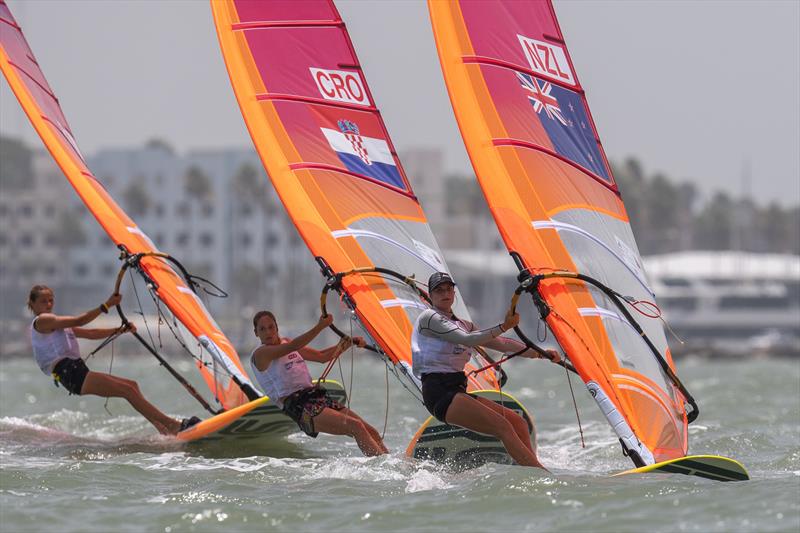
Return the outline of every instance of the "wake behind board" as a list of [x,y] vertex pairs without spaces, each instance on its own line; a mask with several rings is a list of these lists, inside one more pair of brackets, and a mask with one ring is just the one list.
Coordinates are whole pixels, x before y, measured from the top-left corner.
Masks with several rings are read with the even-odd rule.
[[[488,462],[504,464],[515,464],[501,442],[494,437],[444,423],[431,416],[422,425],[412,439],[406,451],[407,456],[423,460],[432,460],[459,469],[467,469],[479,467]],[[525,407],[509,394],[495,390],[483,390],[479,391],[470,391],[470,394],[486,398],[514,411],[525,419],[533,440],[535,440],[532,421]]]
[[[267,439],[284,437],[299,430],[297,424],[290,418],[272,401],[265,396],[229,410],[204,420],[188,429],[177,434],[176,438],[182,441],[194,443],[241,443],[246,442],[251,443],[256,439]],[[320,382],[330,394],[332,398],[343,404],[346,402],[346,392],[339,382],[329,380]]]
[[698,455],[678,458],[618,473],[614,476],[647,473],[665,473],[691,475],[719,481],[737,481],[750,480],[749,475],[744,466],[736,460],[720,456],[708,455]]

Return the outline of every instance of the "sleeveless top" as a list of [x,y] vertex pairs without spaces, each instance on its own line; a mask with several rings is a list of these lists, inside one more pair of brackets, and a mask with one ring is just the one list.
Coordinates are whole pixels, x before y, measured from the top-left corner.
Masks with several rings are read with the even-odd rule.
[[31,342],[34,358],[44,374],[50,375],[56,363],[60,360],[64,358],[80,359],[80,351],[77,339],[72,328],[57,329],[51,333],[41,333],[36,330],[34,325],[38,317],[35,317],[32,322],[30,328]]
[[426,309],[418,317],[413,330],[411,341],[413,374],[418,378],[427,373],[458,372],[463,371],[473,352],[470,346],[476,346],[492,340],[501,334],[502,330],[498,326],[485,330],[476,331],[472,323],[455,318],[449,318],[433,309]]
[[257,381],[264,391],[266,395],[281,408],[283,404],[282,399],[295,392],[312,386],[312,379],[305,361],[299,351],[294,351],[271,362],[265,371],[261,371],[256,367],[253,357],[256,348],[251,354],[250,364]]

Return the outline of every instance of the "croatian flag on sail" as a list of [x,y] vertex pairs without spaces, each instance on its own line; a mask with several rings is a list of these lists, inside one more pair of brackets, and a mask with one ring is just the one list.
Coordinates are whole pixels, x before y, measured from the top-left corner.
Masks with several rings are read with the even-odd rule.
[[336,122],[338,130],[322,127],[321,129],[330,146],[348,170],[355,173],[366,176],[383,183],[402,189],[406,188],[386,140],[362,135],[360,128],[353,120],[341,119]]
[[547,81],[522,73],[517,73],[517,77],[525,95],[533,107],[556,152],[610,182],[609,174],[602,156],[600,148],[584,106],[579,94]]

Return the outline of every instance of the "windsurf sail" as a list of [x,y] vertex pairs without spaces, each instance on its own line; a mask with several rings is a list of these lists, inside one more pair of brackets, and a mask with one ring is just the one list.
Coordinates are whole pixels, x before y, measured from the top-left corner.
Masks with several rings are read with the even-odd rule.
[[[86,206],[113,241],[123,252],[125,263],[121,272],[129,268],[137,271],[145,278],[155,295],[169,310],[177,321],[176,325],[186,348],[195,359],[196,366],[220,406],[226,410],[248,402],[243,388],[252,395],[254,390],[232,345],[215,322],[193,289],[192,279],[174,259],[159,251],[155,245],[109,195],[101,183],[89,170],[70,129],[59,102],[44,76],[20,28],[4,0],[0,0],[0,67],[16,97],[49,151]],[[215,411],[205,403],[206,408]]]
[[642,302],[654,302],[654,294],[646,278],[625,208],[602,146],[582,88],[576,74],[551,2],[479,1],[429,1],[428,5],[440,60],[450,99],[472,164],[504,242],[520,270],[520,292],[530,292],[539,311],[622,442],[623,450],[638,466],[685,456],[688,448],[687,423],[699,413],[696,404],[678,378],[656,308]]
[[[410,337],[414,321],[425,305],[411,277],[426,281],[434,271],[447,271],[446,263],[394,149],[343,22],[333,3],[327,0],[254,2],[243,0],[212,0],[211,4],[221,48],[237,100],[258,153],[287,212],[327,278],[329,286],[338,289],[379,352],[388,359],[397,376],[420,387],[411,373]],[[470,388],[497,389],[497,381],[494,373],[471,377]],[[455,313],[461,318],[470,319],[459,297]]]

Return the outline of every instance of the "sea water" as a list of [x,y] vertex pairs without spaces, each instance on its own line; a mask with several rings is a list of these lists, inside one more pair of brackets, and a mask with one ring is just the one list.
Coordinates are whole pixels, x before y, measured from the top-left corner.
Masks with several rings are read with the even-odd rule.
[[[0,531],[17,531],[511,531],[800,531],[800,360],[760,359],[737,361],[690,359],[678,361],[678,372],[701,406],[701,417],[690,426],[690,454],[720,454],[744,462],[753,480],[728,484],[679,475],[609,476],[632,467],[584,386],[572,376],[585,444],[583,448],[566,375],[562,369],[541,361],[519,360],[507,366],[511,377],[506,389],[524,403],[536,419],[540,460],[553,472],[492,464],[459,473],[405,457],[403,450],[428,413],[392,376],[386,377],[384,363],[363,352],[354,357],[352,377],[349,355],[333,373],[351,393],[351,407],[382,432],[392,453],[378,458],[363,458],[354,442],[344,437],[322,436],[315,440],[299,434],[234,450],[223,447],[185,446],[160,436],[122,400],[69,396],[39,371],[32,359],[5,359],[0,362]],[[173,416],[204,415],[201,407],[150,358],[116,356],[112,372],[137,380],[147,398]],[[94,357],[88,364],[96,371],[109,371],[111,359]],[[174,361],[179,370],[190,377],[195,372],[188,361]]]

